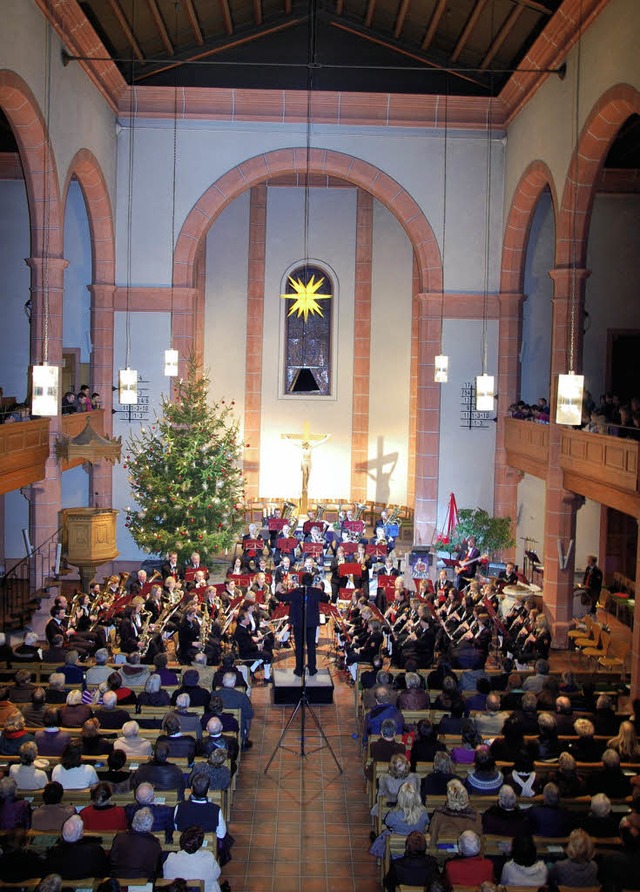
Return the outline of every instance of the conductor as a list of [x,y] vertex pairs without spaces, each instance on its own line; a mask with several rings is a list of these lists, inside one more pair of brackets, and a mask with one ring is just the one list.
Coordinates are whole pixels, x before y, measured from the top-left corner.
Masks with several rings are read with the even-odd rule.
[[329,597],[323,590],[313,584],[313,574],[304,573],[301,580],[302,585],[288,592],[283,591],[278,594],[279,600],[290,603],[289,620],[293,627],[295,639],[295,648],[296,666],[294,672],[297,677],[302,677],[304,669],[304,645],[306,637],[307,653],[307,662],[310,676],[315,676],[317,672],[316,663],[316,633],[319,622],[319,602],[328,602]]

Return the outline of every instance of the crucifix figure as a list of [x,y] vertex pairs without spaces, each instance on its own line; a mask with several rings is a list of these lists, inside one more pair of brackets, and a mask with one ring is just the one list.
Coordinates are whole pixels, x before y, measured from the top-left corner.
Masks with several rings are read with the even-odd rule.
[[303,427],[303,433],[283,433],[281,437],[288,440],[297,441],[302,451],[301,465],[302,485],[300,507],[300,512],[306,513],[308,509],[308,486],[312,462],[312,450],[326,441],[330,438],[331,434],[320,434],[310,433],[310,429],[309,422],[305,421]]

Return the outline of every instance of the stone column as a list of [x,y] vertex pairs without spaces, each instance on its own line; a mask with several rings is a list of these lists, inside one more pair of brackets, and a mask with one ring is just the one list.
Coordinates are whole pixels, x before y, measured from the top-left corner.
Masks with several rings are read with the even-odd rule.
[[247,306],[244,401],[244,442],[250,444],[244,449],[245,501],[259,498],[262,398],[263,343],[266,246],[267,188],[264,184],[250,188]]
[[[64,272],[69,262],[62,258],[31,257],[26,261],[31,270],[32,317],[31,322],[31,355],[33,364],[37,364],[44,360],[46,352],[48,364],[62,366],[62,321]],[[49,457],[46,462],[44,479],[31,486],[30,535],[33,547],[37,548],[57,531],[59,524],[59,512],[61,505],[61,469],[55,454],[55,442],[61,430],[61,414],[51,418],[50,426]],[[48,312],[45,314],[45,291],[48,297]],[[36,587],[40,586],[43,580],[37,577],[34,581]],[[42,575],[47,575],[51,568],[43,568]]]
[[441,385],[434,382],[434,372],[435,356],[441,352],[441,345],[444,296],[442,292],[418,293],[419,315],[419,345],[417,391],[416,460],[414,543],[423,545],[431,543],[436,527],[437,519]]
[[373,197],[362,189],[358,189],[357,198],[354,317],[352,427],[350,497],[357,502],[366,502],[368,481],[367,464],[369,453],[369,436],[371,325],[371,295],[373,239]]
[[544,609],[550,621],[554,647],[563,647],[566,643],[566,634],[571,620],[574,584],[576,512],[583,500],[563,488],[563,473],[560,467],[560,443],[561,427],[554,422],[557,397],[557,376],[569,370],[570,356],[571,304],[575,301],[574,324],[574,358],[575,372],[581,368],[582,337],[581,312],[585,281],[588,275],[586,270],[557,269],[549,272],[554,284],[551,361],[551,420],[549,434],[549,462],[546,484],[544,547]]
[[[520,361],[519,357],[522,335],[522,310],[525,294],[503,292],[498,295],[499,305],[499,333],[497,390],[498,396],[496,442],[494,480],[494,515],[511,517],[514,539],[516,530],[518,484],[522,476],[521,472],[507,466],[505,443],[505,417],[509,406],[519,398],[520,380]],[[501,555],[504,560],[515,559],[515,547]]]
[[[114,285],[95,284],[88,287],[92,297],[91,306],[91,337],[92,343],[91,366],[91,386],[100,396],[101,404],[104,410],[104,434],[111,436],[113,429],[112,413],[113,403],[113,386],[116,380],[116,370],[114,370]],[[112,506],[112,465],[104,460],[92,465],[90,475],[90,484],[89,507],[107,508]]]

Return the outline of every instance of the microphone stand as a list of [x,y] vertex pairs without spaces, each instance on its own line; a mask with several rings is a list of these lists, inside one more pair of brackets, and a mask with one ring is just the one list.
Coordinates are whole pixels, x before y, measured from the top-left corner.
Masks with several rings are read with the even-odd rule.
[[[303,668],[301,680],[301,689],[298,701],[288,721],[264,770],[264,775],[267,773],[279,749],[285,749],[303,758],[321,750],[326,747],[334,760],[340,774],[344,773],[333,750],[309,701],[306,689],[306,681],[307,675],[303,661]],[[306,750],[305,727],[305,718],[307,709],[323,741],[317,748]],[[302,628],[297,630],[295,634],[301,633],[302,637],[301,645],[304,658],[307,629],[307,603],[310,586],[305,585],[301,587],[303,591],[302,612]],[[300,749],[293,749],[284,743],[286,736],[293,724],[298,713],[300,713]],[[299,646],[296,640],[296,648]]]

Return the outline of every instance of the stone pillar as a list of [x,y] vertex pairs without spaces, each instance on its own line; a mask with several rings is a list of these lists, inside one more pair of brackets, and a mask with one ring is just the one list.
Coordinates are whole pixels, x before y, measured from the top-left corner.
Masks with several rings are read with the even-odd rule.
[[350,497],[357,502],[366,502],[368,481],[367,464],[369,453],[369,434],[371,326],[371,300],[373,233],[373,197],[362,189],[358,189],[357,198],[354,316],[352,426]]
[[245,499],[249,501],[259,497],[261,429],[261,408],[263,353],[263,328],[265,281],[267,192],[266,185],[251,187],[250,194],[248,263],[247,307],[244,402],[244,442],[249,445],[244,449]]
[[[100,284],[88,286],[92,297],[91,306],[91,337],[92,343],[91,366],[91,385],[100,396],[102,406],[104,410],[104,434],[111,436],[113,428],[113,386],[116,380],[116,371],[114,367],[114,299],[115,285]],[[104,460],[92,465],[90,476],[89,507],[108,508],[112,506],[112,465]]]
[[[62,320],[64,271],[69,262],[63,258],[32,257],[26,261],[31,270],[32,317],[31,322],[31,351],[32,363],[37,364],[44,360],[46,353],[49,364],[61,367],[62,359]],[[30,507],[30,536],[33,547],[37,548],[57,531],[59,524],[58,512],[61,506],[61,469],[55,454],[55,441],[61,430],[61,414],[51,418],[50,426],[49,457],[46,462],[44,479],[31,486]],[[45,313],[45,291],[48,296],[48,313]],[[42,583],[42,578],[37,578],[34,583],[38,588]],[[45,576],[50,572],[50,568],[44,568],[42,572]]]
[[[503,292],[498,295],[499,303],[499,333],[497,390],[498,396],[496,442],[494,480],[494,515],[511,517],[514,540],[516,533],[518,484],[522,476],[521,472],[507,466],[505,443],[505,418],[509,406],[519,398],[520,380],[520,361],[519,357],[522,335],[522,306],[525,298],[524,294]],[[501,555],[504,560],[515,559],[516,546]]]
[[171,343],[173,348],[179,351],[179,370],[178,377],[186,377],[186,359],[196,350],[195,329],[196,288],[178,287],[172,289],[171,306]]
[[[640,600],[638,593],[640,578],[640,529],[638,532],[638,541],[636,555],[636,592],[634,609],[633,626],[631,634],[631,688],[630,695],[632,700],[640,696]],[[640,524],[640,519],[636,518],[636,522]]]
[[419,321],[419,346],[417,392],[415,510],[414,531],[414,543],[422,545],[430,544],[435,532],[437,521],[441,385],[434,382],[434,372],[435,356],[441,353],[441,345],[444,296],[442,292],[430,293],[421,293],[417,295],[420,310]]
[[[549,272],[554,284],[551,361],[551,420],[549,434],[549,462],[546,484],[544,547],[544,609],[550,621],[555,648],[566,645],[566,634],[571,620],[574,584],[576,512],[583,500],[563,488],[563,473],[560,467],[560,443],[561,427],[554,422],[557,397],[557,376],[569,370],[570,356],[571,303],[575,301],[574,363],[576,372],[580,370],[582,345],[581,309],[585,281],[588,274],[586,270],[557,269]],[[568,559],[563,565],[563,559],[569,554]]]

